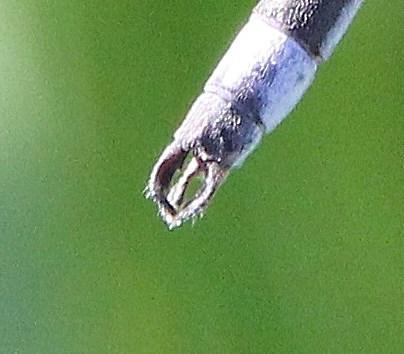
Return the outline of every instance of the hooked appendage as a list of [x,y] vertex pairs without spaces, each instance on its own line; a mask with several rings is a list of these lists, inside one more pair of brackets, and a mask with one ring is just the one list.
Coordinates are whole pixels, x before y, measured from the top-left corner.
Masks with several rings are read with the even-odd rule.
[[[228,103],[216,95],[204,93],[197,99],[183,123],[174,135],[174,141],[166,147],[153,169],[147,185],[145,195],[157,204],[160,215],[170,230],[178,227],[185,221],[201,216],[205,209],[217,190],[226,178],[231,168],[239,164],[261,137],[263,130],[249,115],[242,114],[235,108],[233,103]],[[194,184],[200,182],[196,190]]]
[[[186,118],[174,135],[174,140],[164,151],[152,171],[146,190],[146,195],[156,202],[161,216],[170,229],[180,226],[186,220],[200,216],[213,196],[232,168],[240,165],[258,143],[264,133],[269,133],[286,117],[300,100],[314,78],[318,64],[327,59],[345,32],[363,0],[318,1],[288,0],[261,0],[247,23],[239,33],[205,85],[204,90],[192,106]],[[203,181],[194,193],[193,185],[199,178]]]
[[[227,175],[227,171],[220,166],[216,161],[206,161],[194,151],[184,150],[174,142],[166,148],[153,170],[147,187],[146,196],[157,203],[160,215],[170,230],[180,226],[184,221],[201,216],[204,209],[212,198],[214,194]],[[191,183],[199,178],[202,178],[202,183],[192,196],[187,197],[187,193],[190,188]]]

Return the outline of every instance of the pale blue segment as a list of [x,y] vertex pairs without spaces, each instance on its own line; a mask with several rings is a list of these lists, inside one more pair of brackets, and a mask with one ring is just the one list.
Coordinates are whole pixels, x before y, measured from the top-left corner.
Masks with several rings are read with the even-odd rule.
[[285,118],[299,101],[313,80],[317,67],[315,62],[297,42],[282,32],[264,22],[258,17],[253,15],[250,20],[242,29],[206,84],[205,92],[216,93],[224,99],[230,101],[236,101],[240,95],[247,95],[249,100],[252,104],[247,102],[248,109],[253,103],[268,133]]

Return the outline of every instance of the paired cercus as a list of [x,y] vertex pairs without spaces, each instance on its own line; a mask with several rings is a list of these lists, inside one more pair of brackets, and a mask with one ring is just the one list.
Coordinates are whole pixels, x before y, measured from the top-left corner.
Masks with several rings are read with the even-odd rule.
[[[328,59],[345,33],[362,4],[363,0],[261,0],[254,8],[247,22],[238,34],[206,83],[200,96],[196,99],[181,125],[174,134],[173,140],[164,150],[152,170],[146,189],[146,196],[156,203],[161,217],[170,229],[178,227],[185,221],[201,215],[218,188],[224,181],[233,167],[239,167],[265,134],[271,132],[291,111],[300,100],[314,79],[318,66]],[[198,177],[203,181],[194,194],[188,197],[190,184]]]

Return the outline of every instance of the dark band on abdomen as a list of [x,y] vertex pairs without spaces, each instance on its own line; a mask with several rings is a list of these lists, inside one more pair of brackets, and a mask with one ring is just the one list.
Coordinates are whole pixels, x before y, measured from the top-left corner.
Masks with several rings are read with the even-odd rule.
[[254,10],[254,13],[262,17],[266,20],[291,36],[305,48],[310,54],[316,58],[324,58],[322,51],[323,42],[327,41],[327,36],[337,24],[339,19],[344,15],[344,9],[348,7],[354,3],[358,3],[358,0],[261,0]]

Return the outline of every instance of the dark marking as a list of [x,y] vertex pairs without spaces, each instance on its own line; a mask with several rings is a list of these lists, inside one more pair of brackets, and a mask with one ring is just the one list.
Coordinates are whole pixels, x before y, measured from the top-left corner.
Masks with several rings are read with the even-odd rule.
[[342,14],[344,8],[356,2],[358,0],[261,0],[254,10],[254,13],[264,17],[265,21],[274,22],[280,26],[280,29],[286,32],[294,38],[308,50],[312,56],[318,58],[322,57],[321,48],[329,33],[335,25]]

